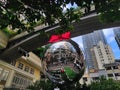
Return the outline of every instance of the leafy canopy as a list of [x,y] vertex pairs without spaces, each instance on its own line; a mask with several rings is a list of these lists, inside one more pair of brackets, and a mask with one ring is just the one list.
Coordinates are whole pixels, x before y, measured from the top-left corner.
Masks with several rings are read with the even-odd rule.
[[[89,13],[91,4],[95,5],[95,9],[97,13],[101,13],[100,14],[102,21],[107,22],[119,21],[120,19],[120,1],[118,0],[0,0],[0,29],[7,28],[5,27],[10,26],[13,28],[11,29],[16,29],[16,28],[21,31],[28,30],[33,30],[33,28],[37,22],[42,24],[43,23],[47,24],[48,25],[52,25],[56,22],[57,22],[62,26],[60,27],[64,28],[68,27],[73,20],[76,20],[81,17],[80,13],[74,13],[74,11],[73,9],[69,9],[65,6],[69,4],[75,5],[73,4],[75,4],[79,6],[80,8],[84,8],[83,7],[87,9],[87,13],[88,11]],[[65,12],[63,12],[64,8],[67,8],[67,11]]]
[[103,77],[101,77],[99,81],[93,82],[90,86],[90,90],[120,90],[120,82],[118,81],[116,81],[112,79],[108,79],[108,80]]

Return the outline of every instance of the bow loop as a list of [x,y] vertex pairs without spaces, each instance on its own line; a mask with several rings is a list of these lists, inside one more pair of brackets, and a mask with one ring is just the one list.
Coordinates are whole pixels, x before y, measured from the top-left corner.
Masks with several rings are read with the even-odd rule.
[[57,42],[63,40],[70,39],[70,32],[66,32],[60,35],[52,35],[50,38],[49,42],[52,43]]

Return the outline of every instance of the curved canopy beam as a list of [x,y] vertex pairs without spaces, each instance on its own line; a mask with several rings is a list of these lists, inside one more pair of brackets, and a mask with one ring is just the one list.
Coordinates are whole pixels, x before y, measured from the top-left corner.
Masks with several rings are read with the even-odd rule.
[[[35,50],[35,49],[48,43],[49,38],[46,37],[48,36],[40,36],[40,35],[39,31],[42,30],[46,30],[44,31],[52,34],[54,34],[54,30],[57,28],[59,28],[59,27],[57,24],[51,27],[47,27],[39,30],[38,31],[31,34],[27,35],[12,42],[11,41],[11,46],[10,46],[7,48],[1,53],[0,54],[0,59],[2,59],[8,61],[15,60],[21,56],[23,55],[19,52],[18,48],[20,47],[24,49],[25,51],[29,52]],[[109,23],[105,24],[99,22],[99,17],[97,15],[93,14],[82,18],[81,17],[81,21],[79,22],[75,22],[73,23],[74,29],[71,33],[71,38],[74,37],[82,35],[87,34],[96,30],[105,29],[105,28],[118,27],[120,24],[120,22]]]

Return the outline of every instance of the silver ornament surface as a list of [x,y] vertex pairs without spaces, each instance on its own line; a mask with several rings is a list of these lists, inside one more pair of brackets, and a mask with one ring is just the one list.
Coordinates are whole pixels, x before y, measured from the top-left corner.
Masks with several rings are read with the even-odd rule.
[[68,41],[62,41],[51,44],[48,49],[47,49],[45,54],[44,57],[44,62],[47,63],[43,65],[46,65],[45,72],[45,73],[50,80],[55,83],[60,84],[69,84],[73,83],[77,81],[81,78],[84,73],[84,57],[82,52],[78,45],[74,41],[70,40],[66,40]]

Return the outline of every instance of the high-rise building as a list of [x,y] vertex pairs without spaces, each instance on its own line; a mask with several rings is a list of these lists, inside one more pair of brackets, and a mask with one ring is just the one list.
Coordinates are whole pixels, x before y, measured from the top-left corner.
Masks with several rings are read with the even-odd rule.
[[92,48],[91,49],[91,50],[93,54],[92,56],[95,56],[92,58],[94,62],[94,64],[97,64],[93,66],[97,67],[95,68],[101,69],[105,69],[104,66],[104,64],[114,63],[115,61],[115,60],[111,47],[108,45],[103,44],[102,40],[101,42],[100,40],[99,43],[95,46]]
[[104,35],[102,30],[98,30],[100,31],[95,31],[92,33],[84,35],[82,37],[84,49],[84,53],[86,62],[86,65],[90,71],[90,69],[95,69],[95,64],[93,58],[92,60],[92,55],[91,51],[90,51],[93,46],[98,44],[99,41],[101,41],[105,44],[107,44],[107,42]]
[[115,36],[115,40],[116,40],[119,47],[120,49],[120,28],[117,28],[113,29]]

